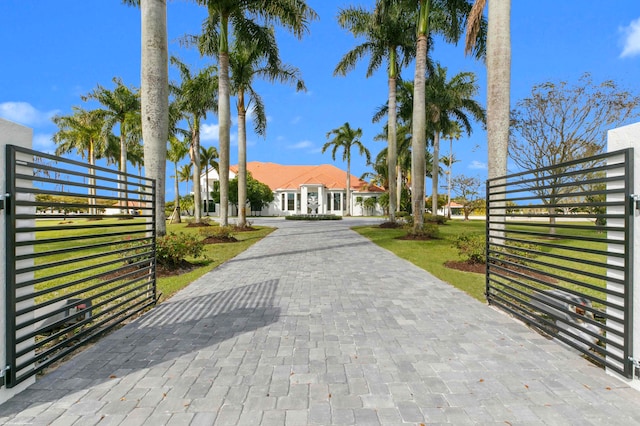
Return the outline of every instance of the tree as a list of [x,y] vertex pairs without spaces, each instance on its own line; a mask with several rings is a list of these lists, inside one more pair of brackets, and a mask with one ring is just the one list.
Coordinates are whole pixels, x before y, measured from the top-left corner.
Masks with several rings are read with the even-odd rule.
[[180,73],[181,81],[179,85],[173,84],[169,87],[176,97],[175,102],[186,117],[191,134],[189,138],[190,144],[189,153],[193,170],[194,214],[194,223],[201,223],[201,213],[202,201],[200,183],[201,168],[200,151],[200,129],[201,121],[205,119],[209,111],[215,111],[216,105],[216,95],[218,88],[218,80],[215,66],[209,66],[194,74],[189,68],[176,57],[171,57],[171,63],[177,67]]
[[251,173],[247,172],[246,178],[247,190],[247,199],[244,205],[239,202],[239,175],[230,181],[230,186],[229,199],[230,203],[236,206],[241,211],[248,203],[252,211],[261,211],[263,207],[274,201],[274,195],[269,186],[253,178]]
[[484,184],[478,177],[469,177],[462,175],[452,178],[452,190],[458,195],[455,199],[458,203],[462,204],[465,220],[469,220],[470,213],[481,204],[482,200],[481,196],[481,190]]
[[177,165],[188,152],[188,148],[187,143],[178,139],[176,136],[170,136],[169,141],[169,148],[167,152],[167,158],[174,163],[175,195],[174,210],[171,219],[171,223],[181,223],[180,198],[179,184],[180,178],[180,173]]
[[256,0],[252,1],[242,0],[197,0],[199,4],[205,5],[208,10],[208,15],[203,25],[203,34],[197,39],[201,55],[217,56],[220,77],[218,105],[219,121],[220,185],[221,225],[228,226],[230,130],[230,99],[229,50],[230,43],[229,30],[230,25],[235,38],[247,41],[254,40],[264,52],[270,52],[268,61],[275,63],[276,59],[273,55],[273,51],[269,50],[271,30],[266,26],[261,26],[257,21],[261,20],[267,23],[274,22],[284,27],[300,39],[307,30],[308,22],[318,15],[301,0]]
[[[260,95],[253,87],[253,81],[256,76],[271,82],[294,83],[298,91],[306,90],[304,83],[300,78],[298,69],[282,63],[278,57],[275,37],[271,31],[270,50],[276,53],[266,54],[255,40],[248,42],[237,40],[231,53],[229,60],[231,76],[231,87],[237,98],[238,128],[238,200],[239,206],[245,206],[247,199],[246,140],[246,115],[250,110],[253,120],[255,133],[262,136],[266,135],[266,126],[267,122],[264,104]],[[246,213],[243,207],[238,210],[238,226],[242,228],[246,225]]]
[[461,134],[461,130],[459,125],[455,121],[445,136],[449,138],[449,154],[448,158],[443,158],[442,161],[448,168],[446,172],[447,176],[447,215],[448,219],[451,219],[451,190],[452,168],[453,164],[459,161],[454,158],[452,147],[453,147],[453,139],[459,139]]
[[144,154],[145,176],[156,181],[156,200],[155,204],[156,216],[156,235],[161,236],[166,235],[165,206],[166,145],[168,138],[169,117],[168,94],[168,48],[167,33],[166,0],[122,0],[126,4],[140,6],[141,12],[141,90],[142,137],[144,141]]
[[397,173],[397,153],[396,86],[402,68],[407,66],[415,54],[415,34],[412,30],[415,19],[415,11],[394,3],[385,7],[384,3],[378,2],[374,11],[369,12],[359,6],[341,10],[338,16],[339,25],[353,33],[356,37],[363,36],[365,41],[344,55],[334,70],[334,75],[344,75],[355,68],[357,61],[366,55],[370,56],[366,77],[371,77],[374,73],[386,59],[388,76],[388,95],[387,154],[387,175],[392,184],[387,187],[389,191],[391,203],[389,217],[389,221],[395,221],[395,212],[397,208],[398,190],[401,177]]
[[[94,205],[96,204],[95,169],[96,160],[102,157],[106,154],[106,145],[102,136],[102,128],[103,124],[102,115],[98,110],[87,111],[79,107],[73,107],[73,114],[68,116],[56,115],[53,119],[54,124],[58,125],[58,130],[53,136],[53,141],[58,145],[55,152],[58,156],[73,151],[79,153],[83,159],[87,159],[89,164],[89,187],[88,192],[90,196],[89,203]],[[95,207],[90,210],[91,215],[96,213]],[[113,134],[109,137],[114,138]]]
[[[472,72],[462,72],[447,80],[447,69],[437,65],[436,69],[427,79],[425,89],[427,117],[433,132],[433,159],[439,159],[439,141],[441,133],[446,134],[456,126],[462,127],[470,135],[472,129],[469,114],[474,119],[481,122],[485,122],[485,112],[478,102],[473,99],[479,90]],[[432,196],[438,193],[439,161],[432,161]],[[432,206],[431,210],[434,215],[437,210],[436,197],[432,197]],[[414,210],[414,221],[416,215]]]
[[138,91],[130,88],[123,84],[122,80],[114,77],[113,81],[116,85],[113,90],[109,90],[100,85],[87,95],[82,97],[83,100],[93,99],[99,102],[104,108],[100,109],[103,120],[102,136],[106,144],[109,138],[112,133],[115,126],[119,124],[119,138],[120,142],[119,151],[119,169],[122,174],[120,177],[120,197],[125,202],[121,206],[123,211],[128,210],[128,190],[126,181],[127,163],[127,129],[136,128],[140,129],[140,95]]
[[509,156],[519,168],[531,171],[535,179],[531,184],[531,190],[538,195],[545,204],[549,205],[550,220],[551,224],[555,223],[555,206],[565,193],[571,192],[585,180],[595,163],[590,161],[579,162],[566,166],[560,166],[565,163],[590,157],[603,152],[605,148],[607,130],[613,127],[617,127],[640,115],[640,97],[620,88],[614,81],[605,81],[599,84],[594,84],[589,74],[583,74],[575,85],[569,85],[566,81],[542,83],[533,87],[531,96],[518,102],[512,114],[513,131],[509,143]]
[[[473,7],[469,15],[465,45],[465,52],[470,53],[479,37],[483,20],[482,15],[486,2],[489,1],[486,57],[487,71],[487,134],[488,156],[488,178],[492,179],[505,176],[507,172],[507,164],[510,118],[511,45],[510,40],[510,10],[511,0],[475,0]],[[495,212],[495,221],[504,222],[504,201],[497,200],[495,204],[498,208]],[[495,236],[500,236],[504,227],[504,223],[499,223],[494,227],[499,231],[493,232]],[[492,196],[488,193],[487,198]]]
[[186,192],[188,196],[189,194],[189,188],[188,183],[192,178],[192,176],[193,164],[191,163],[187,164],[184,164],[180,169],[178,173],[179,179],[181,182],[185,182],[186,184]]
[[214,167],[215,171],[219,169],[217,160],[219,156],[217,149],[214,147],[208,147],[208,148],[201,146],[200,149],[200,159],[202,164],[205,168],[205,185],[206,189],[205,194],[206,198],[205,203],[205,211],[207,216],[209,216],[209,185],[208,176],[210,167]]
[[334,138],[324,144],[322,148],[322,154],[328,149],[332,147],[332,157],[335,162],[337,149],[342,149],[343,153],[342,159],[347,163],[346,188],[346,216],[351,216],[351,194],[350,173],[351,149],[354,147],[358,148],[360,155],[365,155],[368,164],[370,161],[370,154],[368,150],[362,143],[360,139],[362,135],[362,128],[352,129],[348,122],[340,127],[332,130],[327,133],[326,137],[330,138],[333,134]]

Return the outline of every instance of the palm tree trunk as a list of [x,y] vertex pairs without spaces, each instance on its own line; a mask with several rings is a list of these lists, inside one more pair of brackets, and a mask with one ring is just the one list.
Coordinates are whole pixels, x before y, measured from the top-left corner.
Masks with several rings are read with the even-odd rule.
[[91,206],[89,210],[89,214],[93,216],[97,216],[96,201],[96,193],[95,164],[96,160],[95,155],[95,149],[94,144],[92,139],[89,144],[89,151],[88,155],[89,163],[89,173],[91,177],[89,179],[89,203]]
[[127,161],[127,154],[125,134],[125,127],[124,122],[120,122],[120,170],[121,174],[120,179],[120,202],[122,207],[120,212],[123,214],[129,214],[128,191],[128,187],[126,175],[127,167],[126,165]]
[[166,146],[168,138],[168,62],[166,0],[141,0],[140,4],[141,10],[141,98],[142,126],[145,173],[147,177],[155,180],[156,193],[155,206],[156,236],[162,236],[166,234],[165,202]]
[[433,157],[432,164],[432,204],[431,208],[433,217],[437,215],[438,205],[438,188],[439,166],[439,131],[434,131]]
[[200,177],[201,172],[200,161],[200,133],[199,131],[200,123],[198,118],[194,118],[194,127],[192,135],[192,150],[193,176],[194,208],[194,223],[201,223],[201,217],[202,203]]
[[395,58],[390,58],[390,69],[388,83],[389,88],[388,103],[388,133],[387,138],[388,142],[387,163],[389,187],[389,222],[395,222],[395,214],[399,207],[399,201],[398,203],[399,193],[397,183],[397,132],[396,89],[397,77],[392,75],[391,64],[395,64]]
[[208,170],[210,165],[208,161],[205,165],[205,208],[206,216],[209,216],[209,194],[208,175]]
[[222,16],[220,25],[219,70],[219,104],[218,108],[219,120],[219,139],[220,155],[219,159],[220,205],[220,217],[222,226],[228,226],[229,182],[230,150],[230,98],[229,65],[228,30],[228,16]]
[[238,226],[242,228],[246,225],[246,211],[245,209],[247,197],[246,144],[246,113],[244,101],[244,92],[239,90],[237,99],[238,109]]
[[[489,0],[487,44],[487,79],[488,83],[487,98],[487,126],[488,148],[488,179],[505,176],[507,172],[507,161],[509,130],[511,49],[510,42],[510,0]],[[499,208],[493,211],[496,221],[504,221],[505,201],[499,199],[493,204]],[[499,230],[495,236],[502,236],[505,223],[501,223],[494,227]],[[487,194],[487,197],[504,197],[496,195]]]
[[420,0],[420,18],[418,24],[418,33],[414,82],[412,129],[412,199],[414,223],[413,228],[415,232],[421,232],[423,227],[423,215],[425,199],[425,180],[426,122],[425,88],[426,76],[426,67],[428,35],[428,20],[430,0]]
[[346,216],[351,216],[351,201],[350,180],[350,157],[348,157],[347,162],[347,167],[346,188],[346,199],[345,203],[346,211]]
[[181,217],[180,200],[179,187],[178,164],[177,162],[174,163],[175,169],[175,201],[174,212],[170,223],[181,223]]

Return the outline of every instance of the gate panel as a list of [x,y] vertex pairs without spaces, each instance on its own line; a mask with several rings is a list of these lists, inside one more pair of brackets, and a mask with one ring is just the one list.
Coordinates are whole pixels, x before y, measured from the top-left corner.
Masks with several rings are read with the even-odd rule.
[[6,340],[7,356],[6,385],[12,387],[52,365],[94,338],[155,303],[156,295],[155,260],[155,182],[149,179],[14,146],[8,145],[6,159],[7,164],[6,231],[7,333]]
[[629,378],[632,374],[631,354],[632,342],[631,317],[632,285],[632,246],[631,242],[633,210],[631,200],[633,173],[631,166],[632,148],[544,168],[487,180],[487,281],[486,294],[488,302],[510,313],[535,328],[573,347],[597,363]]

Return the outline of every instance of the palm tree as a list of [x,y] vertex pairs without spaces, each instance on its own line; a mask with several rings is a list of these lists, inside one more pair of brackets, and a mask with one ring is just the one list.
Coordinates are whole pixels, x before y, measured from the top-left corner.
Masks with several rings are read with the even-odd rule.
[[415,33],[413,29],[415,14],[413,10],[404,8],[394,3],[385,8],[380,1],[372,14],[359,6],[341,10],[338,16],[338,22],[340,26],[352,32],[356,37],[363,36],[365,41],[344,55],[334,70],[334,75],[344,75],[355,68],[357,61],[368,54],[370,58],[366,76],[370,77],[386,59],[388,75],[388,124],[387,129],[388,175],[390,182],[398,182],[395,186],[391,183],[388,187],[390,204],[389,213],[389,221],[395,221],[395,214],[399,197],[398,191],[400,179],[396,172],[397,165],[396,126],[396,85],[402,68],[408,65],[411,60],[415,55]]
[[[485,121],[485,112],[478,102],[471,98],[478,93],[478,86],[475,80],[475,74],[468,72],[463,72],[456,75],[447,81],[447,69],[437,65],[436,70],[427,79],[425,89],[427,118],[433,133],[433,159],[439,159],[439,144],[440,134],[450,131],[454,122],[460,126],[470,135],[472,129],[468,114],[481,123]],[[432,161],[432,206],[431,211],[434,216],[437,211],[437,198],[439,167],[439,161]]]
[[[489,0],[486,60],[487,68],[487,129],[488,151],[488,179],[505,176],[507,172],[507,161],[510,119],[510,85],[511,75],[510,10],[511,0]],[[470,52],[470,47],[477,38],[478,30],[482,21],[482,14],[487,0],[476,0],[469,18],[466,40],[466,52]],[[504,220],[504,212],[496,211],[496,220]],[[504,224],[497,224],[496,229],[504,229]],[[504,203],[499,202],[495,205],[504,208]],[[490,193],[485,195],[490,198]]]
[[[267,123],[264,104],[260,95],[254,89],[252,84],[255,77],[260,77],[272,82],[276,82],[295,84],[297,91],[307,90],[304,83],[300,78],[298,69],[282,63],[279,59],[275,62],[269,61],[267,56],[255,41],[245,42],[237,40],[231,53],[230,57],[231,87],[237,98],[238,128],[238,226],[242,227],[246,226],[246,217],[245,206],[247,202],[246,138],[246,117],[247,111],[251,112],[254,124],[254,131],[259,135],[265,136]],[[272,38],[271,42],[273,49],[277,49],[275,37],[271,31]]]
[[130,88],[123,84],[122,80],[118,78],[114,78],[115,87],[112,91],[107,89],[100,85],[87,95],[82,97],[83,100],[93,99],[99,102],[104,108],[100,110],[104,121],[102,133],[104,141],[107,141],[115,126],[119,124],[120,132],[119,138],[120,142],[119,168],[121,173],[120,180],[120,198],[125,201],[120,201],[124,211],[128,208],[128,190],[126,181],[127,163],[127,129],[135,126],[135,121],[140,121],[140,96],[138,91]]
[[181,223],[180,200],[179,186],[180,174],[178,168],[178,164],[187,154],[189,150],[187,143],[178,139],[175,135],[169,137],[169,148],[167,152],[167,158],[174,163],[175,194],[175,204],[174,211],[171,218],[171,223]]
[[459,162],[455,158],[453,154],[452,145],[454,139],[458,140],[461,135],[461,130],[460,126],[457,122],[453,122],[452,124],[444,136],[449,138],[450,146],[448,159],[446,156],[442,161],[448,167],[447,174],[447,215],[448,219],[451,219],[451,188],[452,170],[452,166],[455,162]]
[[332,146],[332,157],[335,162],[337,149],[343,149],[343,159],[347,164],[346,187],[346,216],[350,216],[351,212],[350,172],[351,150],[354,146],[358,148],[360,154],[365,156],[367,163],[370,163],[370,154],[368,150],[362,143],[360,139],[362,135],[362,128],[352,129],[348,122],[340,127],[329,131],[325,137],[330,138],[333,134],[334,138],[324,144],[322,148],[322,154]]
[[[96,160],[105,156],[107,144],[105,144],[102,135],[103,120],[101,111],[93,110],[88,111],[78,107],[73,107],[73,115],[63,116],[58,115],[53,118],[53,122],[58,126],[58,130],[53,136],[53,140],[58,146],[55,151],[56,155],[61,155],[75,150],[83,159],[87,159],[89,164],[89,187],[88,192],[90,196],[89,204],[96,205],[95,168]],[[95,208],[90,208],[90,214],[95,215],[96,213]],[[111,134],[110,138],[115,138]]]
[[208,15],[203,26],[203,33],[199,38],[198,43],[201,54],[217,56],[220,76],[218,105],[219,117],[220,184],[221,225],[228,226],[230,131],[230,88],[229,65],[230,27],[236,38],[248,41],[253,39],[268,56],[270,62],[275,63],[277,58],[270,42],[271,31],[268,27],[259,25],[257,21],[261,20],[267,23],[275,22],[286,28],[299,38],[306,32],[309,21],[317,17],[316,13],[301,0],[196,0],[208,8]]
[[166,143],[168,136],[169,119],[168,94],[168,54],[166,0],[122,0],[126,4],[140,6],[141,12],[141,95],[142,129],[145,171],[146,177],[154,179],[156,183],[155,218],[156,235],[161,236],[166,234],[165,208],[165,196],[166,153]]
[[189,188],[188,184],[189,182],[192,178],[193,168],[193,163],[183,164],[182,166],[178,173],[178,175],[180,182],[185,182],[186,184],[186,194],[189,195]]
[[218,162],[215,160],[219,158],[218,150],[214,147],[208,147],[208,148],[201,146],[200,149],[200,157],[201,163],[205,168],[205,185],[206,189],[205,194],[206,198],[205,203],[205,211],[207,216],[209,216],[209,192],[208,175],[210,167],[214,167],[214,169],[218,170]]
[[200,130],[201,120],[206,119],[208,111],[215,111],[216,105],[216,95],[218,87],[218,80],[215,66],[210,66],[201,70],[195,76],[190,69],[176,57],[171,57],[171,63],[178,67],[181,77],[180,86],[173,84],[169,87],[176,97],[176,104],[186,117],[191,133],[189,140],[190,144],[189,154],[193,165],[194,219],[195,223],[201,223],[201,213],[202,201],[200,183],[201,166],[200,155]]

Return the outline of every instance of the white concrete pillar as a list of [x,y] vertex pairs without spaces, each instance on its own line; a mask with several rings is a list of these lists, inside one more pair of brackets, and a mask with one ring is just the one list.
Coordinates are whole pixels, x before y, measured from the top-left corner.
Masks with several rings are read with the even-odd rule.
[[[7,193],[5,172],[6,168],[6,145],[14,145],[30,149],[32,148],[33,133],[31,129],[0,118],[0,174],[3,178],[0,181],[0,195],[4,196]],[[6,296],[7,292],[6,283],[6,260],[0,257],[0,372],[6,367],[8,363],[6,357],[6,344],[5,346],[7,332],[5,319],[6,315]],[[4,386],[0,387],[0,404],[6,401],[36,381],[32,376],[31,378],[14,387],[9,389]],[[4,236],[6,227],[6,210],[0,210],[0,248],[0,256],[4,256],[7,250]]]
[[[640,359],[640,262],[636,259],[640,259],[640,212],[635,208],[632,222],[633,232],[631,236],[634,256],[632,263],[633,270],[631,279],[633,296],[631,317],[633,321],[631,327],[632,337],[632,356],[636,359]],[[613,152],[628,148],[634,148],[634,154],[631,160],[634,179],[632,186],[634,194],[640,194],[640,123],[637,123],[608,131],[608,152]],[[640,391],[640,381],[636,378],[630,380],[619,376],[612,371],[607,372],[619,378]],[[610,220],[611,226],[622,226],[622,220]],[[608,251],[620,251],[619,245],[611,244]],[[610,257],[608,262],[613,263],[620,262],[620,259]],[[609,270],[607,276],[617,276],[617,271]],[[616,285],[607,282],[608,289]],[[621,212],[608,210],[608,214]],[[616,238],[616,235],[609,235],[608,238]],[[612,196],[607,195],[608,202]]]

